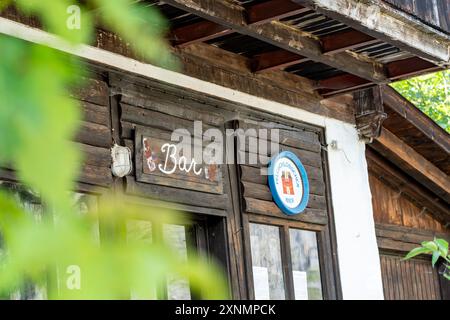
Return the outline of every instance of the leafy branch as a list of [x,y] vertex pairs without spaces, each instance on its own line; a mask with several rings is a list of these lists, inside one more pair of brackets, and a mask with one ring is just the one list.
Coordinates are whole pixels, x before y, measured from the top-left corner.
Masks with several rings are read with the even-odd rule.
[[443,239],[436,239],[436,238],[432,241],[425,241],[421,243],[421,247],[417,247],[409,252],[403,260],[407,260],[422,254],[431,254],[432,256],[431,263],[434,268],[440,257],[444,260],[445,270],[443,276],[448,280],[450,280],[450,265],[449,246],[448,242]]
[[[174,214],[158,206],[136,207],[119,195],[103,198],[96,211],[80,216],[72,206],[71,191],[76,189],[76,181],[82,161],[82,154],[73,141],[78,130],[82,114],[79,102],[70,97],[74,88],[82,87],[89,72],[80,59],[49,48],[0,34],[0,46],[2,54],[0,61],[0,160],[0,167],[13,168],[19,181],[38,194],[43,204],[43,219],[36,224],[32,211],[6,192],[0,191],[0,294],[8,294],[31,279],[34,283],[42,283],[51,269],[55,270],[57,281],[48,286],[48,297],[52,299],[118,299],[128,297],[131,289],[143,298],[155,298],[154,289],[161,285],[162,280],[174,274],[188,279],[191,289],[202,293],[202,298],[227,298],[227,287],[220,269],[214,264],[199,256],[190,256],[187,262],[169,244],[160,242],[144,243],[127,240],[120,230],[127,221],[137,214],[148,218],[155,224],[181,224]],[[130,0],[89,0],[81,1],[59,0],[0,0],[0,12],[12,4],[22,14],[39,18],[44,30],[57,35],[74,46],[92,41],[95,30],[94,25],[101,23],[130,44],[138,55],[155,64],[172,67],[177,66],[164,39],[167,21],[155,10]],[[80,290],[70,290],[64,286],[67,266],[80,266],[82,286]],[[80,8],[81,22],[79,30],[67,28],[68,10],[72,5]],[[102,225],[103,235],[99,244],[91,235],[92,226],[99,221]]]
[[450,70],[447,70],[436,73],[400,81],[392,84],[393,88],[410,101],[418,108],[427,115],[448,132],[450,133],[450,94],[448,86],[450,79]]

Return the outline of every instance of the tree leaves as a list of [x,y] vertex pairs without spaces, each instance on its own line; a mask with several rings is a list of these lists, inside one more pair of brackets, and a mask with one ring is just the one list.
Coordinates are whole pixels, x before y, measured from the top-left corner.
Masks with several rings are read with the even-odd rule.
[[418,108],[426,114],[448,132],[450,132],[450,69],[432,74],[401,81],[392,84],[392,87],[409,100]]
[[[52,49],[2,35],[0,39],[2,54],[0,61],[0,157],[0,165],[15,169],[19,180],[39,194],[44,205],[44,218],[39,223],[12,198],[0,192],[0,229],[2,249],[0,253],[0,291],[7,292],[21,285],[28,279],[38,282],[45,278],[49,269],[58,269],[59,276],[63,278],[68,265],[78,265],[82,273],[82,289],[77,291],[70,290],[63,285],[57,291],[55,287],[50,287],[50,298],[116,299],[128,297],[131,288],[145,296],[155,288],[169,272],[192,279],[191,285],[193,289],[204,293],[203,298],[226,298],[228,290],[220,269],[214,264],[199,256],[189,256],[189,261],[182,260],[176,252],[164,243],[145,244],[134,242],[128,243],[120,232],[114,233],[123,226],[124,220],[137,213],[152,218],[155,223],[183,223],[170,212],[164,212],[159,208],[136,208],[118,196],[112,199],[105,199],[98,213],[101,218],[103,231],[113,230],[114,236],[102,237],[101,245],[92,239],[90,231],[93,223],[93,213],[81,217],[72,206],[70,191],[75,189],[75,181],[81,162],[80,152],[72,142],[80,121],[80,107],[69,96],[70,88],[83,84],[79,81],[85,74],[83,64],[75,57],[66,55]],[[22,14],[38,16],[45,30],[60,36],[74,45],[89,41],[94,33],[93,23],[94,16],[132,45],[141,56],[154,63],[168,67],[177,67],[163,38],[167,23],[155,10],[124,0],[92,0],[88,1],[52,0],[15,0],[14,4]],[[80,6],[80,28],[70,28],[67,22],[70,15],[78,13],[68,8],[75,6]],[[1,1],[0,9],[12,1]],[[60,278],[59,283],[64,284],[66,279]]]

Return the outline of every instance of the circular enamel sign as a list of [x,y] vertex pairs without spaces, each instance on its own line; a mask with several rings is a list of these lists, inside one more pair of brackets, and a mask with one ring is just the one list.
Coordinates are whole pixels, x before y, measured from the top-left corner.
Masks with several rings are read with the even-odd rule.
[[304,211],[307,205],[309,198],[309,184],[306,171],[299,158],[294,153],[287,151],[283,151],[271,160],[268,171],[269,177],[268,175],[269,186],[274,200],[277,205],[285,214],[290,215],[298,214]]

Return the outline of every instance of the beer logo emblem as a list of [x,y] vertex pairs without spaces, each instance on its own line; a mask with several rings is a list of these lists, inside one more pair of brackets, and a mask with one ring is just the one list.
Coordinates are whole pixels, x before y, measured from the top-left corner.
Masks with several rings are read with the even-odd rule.
[[300,160],[293,152],[285,151],[279,154],[271,160],[269,167],[268,174],[269,186],[274,200],[278,207],[286,214],[291,215],[298,214],[304,211],[307,205],[309,197],[309,187],[308,178],[305,169]]

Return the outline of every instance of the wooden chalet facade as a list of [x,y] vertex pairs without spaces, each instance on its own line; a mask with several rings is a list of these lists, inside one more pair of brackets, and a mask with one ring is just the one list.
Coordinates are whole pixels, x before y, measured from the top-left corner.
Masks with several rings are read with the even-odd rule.
[[[148,199],[157,199],[191,217],[192,224],[168,228],[181,243],[191,242],[193,247],[220,261],[227,275],[231,297],[238,299],[450,299],[449,285],[427,259],[420,258],[406,262],[400,259],[409,250],[434,236],[450,239],[450,135],[388,86],[389,82],[445,69],[450,65],[450,0],[403,1],[307,0],[142,0],[147,5],[157,7],[170,22],[171,28],[168,38],[182,66],[178,72],[162,69],[140,60],[120,38],[106,30],[98,28],[96,42],[77,51],[59,46],[35,19],[21,16],[11,7],[0,13],[0,33],[51,46],[83,58],[92,72],[86,88],[74,93],[84,109],[84,118],[76,140],[86,155],[77,192],[99,198],[109,192],[125,192],[131,200],[144,205]],[[208,176],[198,177],[178,172],[170,176],[152,172],[151,161],[160,154],[151,152],[170,140],[170,133],[177,128],[187,128],[192,134],[194,121],[202,121],[204,129],[216,129],[224,134],[227,129],[279,129],[280,151],[291,151],[303,162],[309,179],[309,201],[305,211],[297,215],[285,215],[273,200],[266,175],[261,175],[262,164],[228,163],[208,168]],[[111,170],[111,148],[114,143],[130,148],[133,158],[133,172],[122,178],[113,177]],[[165,290],[161,298],[192,298],[187,287]],[[0,180],[11,186],[15,181],[13,170],[1,169]]]

